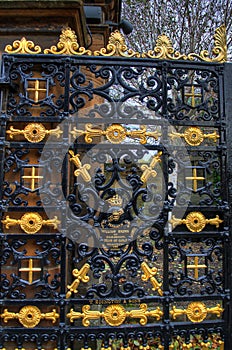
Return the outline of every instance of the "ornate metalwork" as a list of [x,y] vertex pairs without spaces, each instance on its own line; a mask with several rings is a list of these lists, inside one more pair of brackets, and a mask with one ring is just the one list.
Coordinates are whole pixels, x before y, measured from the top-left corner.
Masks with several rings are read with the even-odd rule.
[[66,294],[66,298],[70,298],[73,292],[74,294],[78,292],[78,290],[77,290],[80,283],[80,282],[87,283],[89,280],[90,279],[88,275],[87,277],[87,274],[90,268],[90,265],[86,263],[87,264],[84,264],[80,270],[76,269],[75,268],[72,272],[74,278],[75,276],[75,280],[71,283],[73,284],[67,286],[68,291],[69,290]]
[[187,180],[192,180],[193,186],[193,190],[195,193],[198,189],[198,181],[206,180],[204,179],[206,178],[202,176],[198,176],[197,171],[198,169],[195,167],[193,167],[192,170],[192,176],[188,176],[184,178]]
[[111,33],[108,44],[106,48],[102,48],[99,50],[94,51],[94,56],[108,56],[106,57],[112,56],[133,57],[140,57],[140,53],[133,51],[135,50],[129,49],[127,48],[124,36],[117,30],[115,30],[115,31]]
[[110,143],[117,144],[121,143],[128,137],[135,139],[139,139],[141,144],[147,144],[147,138],[149,137],[154,138],[156,141],[161,134],[157,131],[151,132],[153,131],[147,131],[147,127],[145,125],[141,125],[139,130],[126,130],[126,128],[119,124],[113,124],[109,126],[106,130],[102,130],[98,128],[94,128],[92,124],[85,124],[85,130],[79,130],[75,128],[70,133],[75,137],[85,135],[85,141],[88,143],[92,143],[94,137],[98,137],[105,136]]
[[205,304],[201,302],[193,302],[188,305],[187,309],[177,309],[174,305],[170,313],[175,321],[175,319],[179,316],[184,315],[186,315],[188,319],[192,322],[197,323],[204,321],[208,314],[214,314],[219,318],[224,310],[219,303],[215,307],[207,308]]
[[169,133],[169,135],[172,139],[181,137],[182,138],[191,146],[197,146],[201,145],[205,138],[212,140],[216,143],[219,138],[219,136],[215,130],[213,133],[204,134],[202,130],[198,127],[188,127],[184,132],[184,133],[173,132]]
[[36,169],[33,165],[31,169],[32,170],[31,173],[31,175],[26,175],[22,176],[23,179],[27,179],[31,180],[31,191],[33,191],[37,188],[35,188],[36,180],[41,179],[43,179],[43,176],[39,175],[36,175],[36,171],[37,167]]
[[89,169],[91,169],[91,165],[90,164],[86,164],[82,165],[80,160],[79,158],[79,154],[74,155],[74,153],[71,149],[69,152],[69,153],[72,157],[70,158],[70,162],[73,162],[78,169],[74,171],[74,175],[77,176],[81,175],[84,180],[84,181],[89,182],[91,181],[91,177],[89,173],[88,172]]
[[102,317],[104,318],[105,322],[111,326],[118,326],[122,324],[127,317],[134,318],[138,318],[141,325],[147,325],[147,317],[153,317],[160,320],[163,315],[163,313],[158,306],[155,310],[149,311],[146,304],[141,304],[140,309],[128,311],[120,304],[115,304],[107,307],[104,312],[102,312],[95,310],[90,310],[90,305],[84,305],[82,309],[82,314],[81,312],[77,312],[71,309],[67,316],[72,323],[76,319],[82,318],[82,324],[86,327],[90,326],[90,320],[94,320],[98,319]]
[[84,47],[80,47],[77,41],[77,37],[75,33],[72,29],[68,27],[63,29],[61,35],[60,34],[60,39],[56,47],[54,44],[50,49],[46,49],[44,50],[44,54],[48,54],[50,53],[54,54],[79,55],[77,56],[86,55],[91,55],[91,51],[90,50],[86,50]]
[[151,268],[144,262],[142,262],[141,267],[144,273],[141,277],[141,279],[144,281],[148,281],[149,279],[153,286],[153,290],[158,291],[159,295],[163,296],[163,292],[161,288],[162,284],[161,282],[159,283],[155,277],[153,277],[157,275],[158,269],[155,267]]
[[29,40],[28,40],[24,37],[20,40],[15,40],[12,45],[6,45],[5,49],[5,53],[6,52],[10,54],[38,54],[42,51],[40,46],[33,43],[33,41]]
[[59,318],[59,314],[57,313],[56,309],[54,309],[50,312],[45,313],[41,313],[40,309],[38,307],[29,305],[30,306],[26,306],[22,307],[18,313],[10,312],[6,309],[5,308],[3,312],[0,316],[2,318],[4,323],[8,323],[8,321],[16,319],[26,328],[33,328],[39,324],[41,320],[45,319],[46,320],[50,321],[54,324],[57,320]]
[[59,126],[58,126],[54,129],[46,130],[42,123],[31,123],[27,125],[26,125],[24,129],[22,130],[16,129],[12,126],[5,132],[10,135],[8,136],[12,139],[17,135],[23,135],[28,141],[32,143],[36,143],[40,142],[44,139],[46,135],[53,135],[59,138],[63,132],[61,131]]
[[177,218],[173,215],[170,221],[169,221],[172,225],[174,229],[177,225],[185,224],[184,225],[192,232],[200,232],[205,228],[206,224],[214,225],[217,228],[219,228],[219,225],[224,221],[220,219],[218,215],[217,214],[215,218],[207,219],[205,217],[201,212],[192,212],[187,215],[185,219],[179,219]]
[[43,225],[51,226],[55,229],[58,229],[57,228],[60,223],[56,215],[53,219],[44,220],[39,214],[35,212],[30,212],[32,213],[26,213],[19,219],[15,219],[11,218],[7,215],[5,219],[2,222],[8,230],[11,226],[20,225],[21,229],[25,232],[29,234],[34,234],[38,232],[39,232]]

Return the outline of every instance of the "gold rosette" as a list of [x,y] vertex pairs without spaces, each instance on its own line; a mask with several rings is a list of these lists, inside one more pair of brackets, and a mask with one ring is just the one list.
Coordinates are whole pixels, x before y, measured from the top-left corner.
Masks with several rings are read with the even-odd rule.
[[113,124],[107,128],[105,134],[106,132],[106,138],[112,143],[116,143],[114,144],[121,143],[126,137],[126,130],[119,124]]
[[186,218],[186,225],[188,229],[192,232],[201,232],[204,228],[206,224],[206,219],[204,215],[202,213],[198,212],[192,212],[188,214]]
[[206,318],[207,314],[207,309],[204,303],[200,302],[193,302],[189,304],[186,310],[186,314],[189,320],[196,323],[201,322]]
[[46,131],[45,127],[41,124],[37,123],[31,123],[26,126],[24,130],[24,135],[26,139],[30,142],[37,143],[43,140],[46,135]]
[[197,127],[190,127],[186,129],[184,133],[184,138],[187,143],[192,146],[198,146],[202,143],[204,139],[204,135],[201,129]]
[[119,305],[111,305],[106,308],[106,309],[103,316],[107,324],[108,324],[111,326],[118,326],[122,324],[125,320],[127,315],[126,311],[123,306]]
[[41,228],[43,224],[43,220],[41,216],[37,213],[27,213],[23,215],[20,221],[20,226],[22,230],[29,234],[33,234],[38,232]]
[[41,319],[41,313],[39,309],[35,306],[25,306],[19,311],[18,318],[19,322],[25,327],[28,328],[32,328],[39,324],[39,323]]

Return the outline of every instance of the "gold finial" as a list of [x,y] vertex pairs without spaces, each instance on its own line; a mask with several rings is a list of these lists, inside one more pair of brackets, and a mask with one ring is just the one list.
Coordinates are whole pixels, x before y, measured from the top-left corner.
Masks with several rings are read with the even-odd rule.
[[146,262],[142,262],[141,267],[144,273],[141,277],[142,281],[148,281],[149,279],[153,286],[153,290],[156,291],[156,289],[161,297],[163,294],[163,292],[161,288],[162,284],[162,282],[159,283],[155,277],[158,271],[158,270],[156,267],[150,268],[147,264]]
[[71,149],[69,152],[69,153],[72,157],[70,158],[70,162],[73,162],[78,169],[77,168],[74,172],[74,175],[77,176],[81,175],[84,180],[84,181],[89,182],[91,181],[91,177],[88,171],[91,167],[91,165],[89,164],[84,164],[83,166],[79,158],[79,154],[74,155],[74,153]]
[[89,276],[87,276],[87,274],[90,268],[90,265],[87,263],[85,263],[81,268],[80,270],[76,269],[73,270],[72,273],[75,278],[71,285],[68,285],[67,288],[69,290],[66,294],[66,298],[70,298],[71,297],[73,291],[74,294],[78,292],[78,287],[81,281],[86,284],[89,280]]
[[35,46],[34,42],[26,39],[24,36],[21,40],[15,40],[12,45],[6,45],[5,50],[5,52],[12,54],[39,54],[41,51],[41,47],[37,45]]
[[77,41],[77,37],[75,33],[72,29],[68,27],[63,29],[61,35],[60,34],[60,39],[56,46],[54,45],[49,49],[45,49],[44,52],[46,54],[52,53],[53,54],[57,54],[76,55],[80,56],[83,55],[91,55],[91,51],[90,50],[86,50],[84,47],[80,47]]
[[111,33],[108,43],[107,47],[105,48],[101,48],[100,50],[94,51],[94,56],[113,56],[132,57],[140,57],[139,53],[132,50],[133,49],[128,49],[126,45],[124,36],[117,30],[115,30],[115,31]]
[[153,157],[151,162],[149,166],[145,164],[144,163],[141,167],[141,170],[143,170],[143,174],[141,176],[141,181],[145,183],[146,182],[147,182],[150,177],[156,177],[157,173],[153,168],[155,167],[157,163],[161,162],[161,160],[160,158],[162,154],[162,151],[160,151]]

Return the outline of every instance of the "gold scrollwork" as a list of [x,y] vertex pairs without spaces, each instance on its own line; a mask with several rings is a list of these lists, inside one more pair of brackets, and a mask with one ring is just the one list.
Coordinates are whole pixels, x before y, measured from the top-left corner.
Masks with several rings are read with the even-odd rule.
[[6,132],[12,140],[13,139],[15,135],[23,135],[29,142],[33,143],[37,143],[43,140],[47,134],[50,134],[55,136],[60,139],[60,135],[64,132],[61,131],[59,126],[54,129],[48,130],[47,131],[43,125],[44,124],[36,123],[31,123],[27,125],[26,125],[24,129],[22,130],[16,129],[15,130],[13,126],[10,126],[10,129],[6,131]]
[[161,160],[160,158],[162,154],[161,150],[160,152],[156,153],[158,154],[154,156],[149,166],[145,164],[141,165],[141,170],[143,170],[143,172],[141,176],[141,181],[145,183],[146,182],[147,182],[150,177],[155,177],[157,176],[157,172],[153,169],[156,165],[157,163],[161,162]]
[[35,46],[34,42],[26,39],[24,36],[21,40],[15,40],[12,45],[6,45],[5,50],[5,52],[12,54],[37,54],[41,53],[41,47],[37,45]]
[[70,322],[74,322],[74,320],[82,318],[82,324],[87,327],[90,325],[90,321],[95,319],[104,318],[105,322],[111,326],[119,326],[124,322],[127,317],[132,318],[138,318],[141,325],[146,325],[148,317],[153,317],[159,320],[164,314],[158,306],[155,310],[148,310],[148,306],[145,304],[141,304],[140,309],[128,311],[124,310],[126,309],[121,305],[118,304],[108,305],[104,312],[102,312],[95,310],[90,310],[90,305],[84,305],[82,308],[82,312],[78,312],[71,309],[67,316],[70,320]]
[[93,143],[93,138],[96,137],[106,136],[107,140],[112,143],[118,144],[124,141],[127,136],[134,139],[139,139],[141,144],[147,144],[147,137],[153,137],[156,141],[161,134],[157,131],[147,131],[146,125],[141,125],[139,130],[126,130],[126,128],[119,124],[113,124],[109,126],[106,130],[102,130],[97,128],[94,128],[92,124],[85,124],[85,130],[79,130],[75,128],[70,132],[74,137],[85,135],[85,142],[89,143]]
[[219,318],[224,310],[219,303],[215,307],[207,308],[205,304],[201,302],[193,302],[188,305],[187,309],[177,309],[174,305],[170,313],[174,320],[179,316],[182,315],[186,315],[189,320],[194,323],[198,323],[204,321],[208,314],[214,314]]
[[173,132],[169,133],[169,135],[172,139],[175,138],[180,138],[178,137],[184,138],[185,141],[191,146],[199,146],[204,140],[206,138],[213,140],[215,142],[217,142],[217,139],[220,138],[215,131],[213,133],[205,134],[203,132],[199,127],[188,127],[184,132],[184,133]]
[[218,215],[217,214],[215,218],[207,219],[205,217],[201,212],[190,212],[186,217],[186,219],[180,219],[176,218],[173,214],[172,219],[168,221],[172,224],[173,228],[174,228],[179,225],[183,224],[192,232],[200,232],[205,228],[206,224],[208,224],[216,226],[216,228],[219,228],[219,225],[224,221],[220,219]]
[[156,41],[156,45],[154,49],[142,54],[142,57],[146,57],[160,59],[166,59],[177,60],[182,59],[186,60],[187,56],[186,55],[174,50],[173,45],[172,47],[172,42],[169,37],[164,34],[160,34],[162,35],[159,35]]
[[117,30],[115,30],[115,31],[111,33],[108,43],[107,47],[105,48],[101,48],[100,50],[94,51],[94,56],[112,56],[133,57],[140,57],[140,53],[133,50],[127,48],[124,36]]
[[57,42],[57,46],[53,45],[50,49],[46,49],[44,50],[44,54],[50,54],[48,53],[56,54],[77,55],[79,56],[84,55],[91,55],[91,51],[90,50],[86,50],[84,47],[80,47],[77,41],[77,37],[75,33],[72,29],[68,27],[63,29],[58,43]]
[[74,155],[74,153],[71,149],[69,152],[69,153],[72,157],[70,158],[70,162],[73,162],[78,169],[77,168],[74,172],[74,175],[77,176],[81,175],[84,180],[84,181],[89,182],[91,181],[91,177],[88,171],[90,168],[91,170],[91,166],[90,164],[86,164],[82,165],[80,160],[79,158],[79,154]]
[[87,263],[85,263],[81,268],[80,270],[76,269],[73,270],[72,273],[75,278],[71,285],[68,285],[67,288],[69,290],[66,294],[66,298],[70,298],[72,294],[73,293],[77,293],[78,291],[77,289],[80,283],[80,282],[87,283],[89,280],[89,276],[87,276],[87,274],[90,268],[90,265]]
[[22,219],[13,219],[8,216],[1,222],[5,225],[6,229],[10,229],[10,226],[14,226],[19,224],[22,230],[27,233],[30,234],[34,234],[38,232],[42,227],[43,225],[52,226],[55,230],[59,226],[57,225],[61,223],[55,215],[53,219],[45,220],[37,213],[30,212],[32,213],[26,213],[20,218]]
[[162,284],[162,282],[159,283],[155,277],[158,271],[158,270],[156,267],[150,268],[147,264],[146,262],[142,262],[141,267],[144,273],[141,277],[142,281],[146,281],[150,280],[153,286],[153,290],[155,291],[157,290],[160,296],[161,295],[162,297],[163,293],[163,292],[161,288]]
[[22,307],[18,313],[10,312],[9,313],[7,309],[4,309],[4,311],[0,316],[3,320],[5,324],[6,323],[10,320],[17,319],[24,327],[29,328],[33,328],[38,325],[41,320],[44,319],[51,321],[52,321],[53,325],[59,317],[59,315],[56,311],[56,309],[54,309],[50,312],[45,313],[41,313],[40,309],[38,307],[29,305],[30,306],[26,306]]

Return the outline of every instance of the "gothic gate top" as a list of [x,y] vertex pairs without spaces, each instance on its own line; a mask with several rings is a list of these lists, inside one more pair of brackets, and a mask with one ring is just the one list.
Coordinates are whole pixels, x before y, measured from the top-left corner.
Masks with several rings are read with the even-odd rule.
[[141,349],[229,349],[230,340],[231,252],[230,204],[231,200],[231,145],[232,135],[230,117],[232,106],[232,68],[226,62],[225,29],[223,25],[215,33],[215,44],[211,55],[207,52],[184,54],[175,51],[168,37],[162,35],[157,39],[156,48],[145,53],[139,53],[127,48],[123,37],[119,31],[112,33],[107,47],[93,52],[78,45],[75,33],[68,28],[63,30],[57,45],[44,49],[25,38],[8,45],[2,58],[1,79],[0,182],[1,247],[0,320],[1,324],[0,349],[120,350]]

